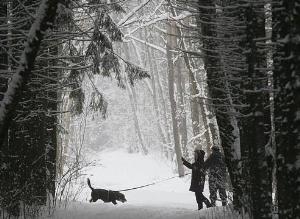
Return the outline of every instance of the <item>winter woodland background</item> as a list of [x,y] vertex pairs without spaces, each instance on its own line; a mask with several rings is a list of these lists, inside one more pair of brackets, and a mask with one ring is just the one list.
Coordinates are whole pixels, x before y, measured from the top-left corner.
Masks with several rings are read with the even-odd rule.
[[[299,74],[300,58],[300,0],[194,0],[188,1],[178,0],[1,0],[0,5],[0,156],[0,214],[2,218],[52,217],[57,212],[68,212],[74,217],[74,211],[67,210],[74,200],[86,202],[89,196],[85,178],[90,177],[94,185],[117,190],[163,180],[178,175],[175,181],[128,193],[128,203],[143,200],[161,205],[159,218],[181,218],[179,213],[173,214],[174,207],[182,206],[182,218],[218,218],[246,216],[252,218],[299,218],[299,176],[300,78]],[[189,177],[180,160],[182,156],[192,161],[194,148],[201,148],[209,154],[212,145],[221,147],[224,154],[228,171],[228,192],[230,196],[230,205],[225,208],[218,207],[198,213],[193,211],[194,197],[188,191]],[[148,204],[139,216],[124,213],[118,207],[116,216],[107,215],[103,218],[150,218],[153,214],[143,212],[152,208]],[[78,218],[85,218],[90,204],[78,209]],[[111,206],[97,203],[96,209],[106,212]],[[174,199],[172,205],[163,203],[164,198],[154,192]],[[129,212],[135,208],[123,208]]]

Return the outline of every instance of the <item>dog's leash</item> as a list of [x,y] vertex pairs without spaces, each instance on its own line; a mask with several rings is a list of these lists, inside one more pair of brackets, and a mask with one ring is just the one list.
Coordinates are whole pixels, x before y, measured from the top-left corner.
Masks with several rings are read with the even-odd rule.
[[[170,180],[174,178],[181,177],[181,176],[174,176],[172,177],[171,177],[161,180],[154,182],[144,185],[130,188],[121,190],[117,190],[120,192],[128,191],[137,189],[146,187],[157,184],[158,183],[159,183]],[[192,173],[187,173],[182,176],[184,176],[189,175]]]

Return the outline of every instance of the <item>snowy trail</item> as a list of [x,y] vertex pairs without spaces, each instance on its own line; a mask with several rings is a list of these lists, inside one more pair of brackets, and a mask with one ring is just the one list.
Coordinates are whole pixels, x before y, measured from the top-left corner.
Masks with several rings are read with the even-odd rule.
[[166,206],[152,206],[144,205],[136,206],[128,204],[124,205],[114,206],[109,204],[95,203],[91,204],[85,203],[77,203],[66,210],[58,210],[52,218],[59,219],[70,219],[68,218],[77,219],[83,218],[90,219],[172,219],[194,219],[199,218],[199,213],[194,210],[182,208],[177,208]]
[[177,206],[139,205],[123,204],[115,206],[109,204],[95,203],[85,203],[77,202],[70,205],[67,210],[65,209],[57,210],[53,216],[47,218],[60,219],[126,219],[241,219],[242,217],[232,214],[228,205],[226,208],[218,207],[200,210],[200,211]]
[[[146,156],[138,154],[129,154],[123,150],[115,151],[103,151],[89,156],[88,158],[98,160],[97,165],[90,168],[85,172],[85,176],[81,181],[84,189],[77,198],[77,202],[70,203],[66,209],[56,209],[54,215],[46,218],[63,219],[160,219],[198,219],[239,218],[233,216],[228,205],[226,208],[220,207],[205,209],[198,211],[194,193],[189,191],[190,181],[190,175],[181,178],[177,177],[166,181],[161,182],[162,180],[176,175],[169,164],[162,160],[157,156]],[[111,203],[103,203],[100,199],[95,203],[89,203],[90,195],[91,192],[86,183],[86,178],[90,178],[93,188],[101,188],[115,190],[125,189],[143,185],[153,182],[159,182],[151,186],[124,192],[127,202],[123,203],[119,203],[115,206]],[[208,186],[206,182],[204,193],[209,198]]]

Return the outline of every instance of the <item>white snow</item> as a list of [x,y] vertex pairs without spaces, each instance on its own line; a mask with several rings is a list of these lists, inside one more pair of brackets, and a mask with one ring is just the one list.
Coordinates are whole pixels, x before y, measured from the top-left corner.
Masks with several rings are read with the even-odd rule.
[[[93,187],[114,190],[121,190],[146,185],[155,182],[157,184],[134,190],[122,192],[126,195],[127,202],[123,203],[119,203],[115,206],[111,203],[103,203],[100,199],[95,203],[89,203],[91,189],[86,185],[76,202],[69,203],[66,209],[64,208],[57,209],[52,216],[46,218],[65,219],[71,218],[74,219],[84,218],[123,219],[144,219],[159,218],[164,219],[213,218],[239,218],[233,217],[229,205],[225,208],[221,207],[206,209],[198,211],[194,193],[189,191],[190,179],[190,175],[180,178],[172,171],[173,166],[162,160],[159,155],[152,155],[130,154],[121,149],[119,150],[109,150],[93,153],[87,157],[91,160],[96,160],[98,165],[92,167],[87,170],[83,180],[90,178]],[[204,194],[209,198],[208,187],[206,182]]]
[[[150,155],[146,156],[141,154],[129,153],[122,149],[121,150],[103,151],[90,156],[91,159],[97,160],[98,165],[86,171],[86,178],[90,178],[92,186],[96,188],[101,188],[113,190],[121,190],[141,186],[155,182],[157,182],[157,184],[139,189],[123,192],[128,199],[128,203],[136,205],[147,204],[159,205],[169,203],[176,203],[180,205],[182,204],[188,206],[192,209],[196,209],[196,203],[194,199],[194,193],[189,192],[190,176],[183,178],[179,178],[172,170],[171,164],[167,164],[161,160],[159,155]],[[90,189],[86,186],[79,198],[80,201],[88,201],[90,197]],[[178,177],[168,180],[166,179],[171,177]],[[162,191],[165,195],[160,197]],[[165,180],[162,182],[158,181]]]
[[127,14],[124,18],[119,21],[118,24],[119,27],[122,26],[126,25],[126,21],[136,14],[138,10],[139,11],[142,8],[151,1],[149,0],[144,0],[141,4],[135,7],[135,8],[131,10],[131,12]]

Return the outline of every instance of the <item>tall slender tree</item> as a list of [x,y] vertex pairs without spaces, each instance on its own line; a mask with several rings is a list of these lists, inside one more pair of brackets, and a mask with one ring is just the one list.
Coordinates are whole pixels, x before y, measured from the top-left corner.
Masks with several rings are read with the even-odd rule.
[[184,174],[184,170],[183,165],[181,161],[182,154],[182,150],[180,144],[179,128],[178,124],[177,115],[178,110],[175,98],[175,90],[174,86],[175,76],[174,78],[175,71],[175,67],[173,62],[174,60],[174,55],[172,52],[176,46],[177,45],[176,30],[175,23],[171,21],[167,26],[167,34],[168,32],[166,50],[167,50],[168,70],[168,81],[169,93],[171,112],[173,133],[175,150],[176,158],[178,169],[179,176],[183,176]]

